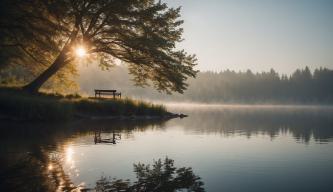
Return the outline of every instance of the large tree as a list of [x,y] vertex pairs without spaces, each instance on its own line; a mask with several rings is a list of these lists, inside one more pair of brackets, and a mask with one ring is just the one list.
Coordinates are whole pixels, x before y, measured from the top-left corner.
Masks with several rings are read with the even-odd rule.
[[126,62],[136,84],[143,86],[151,84],[158,90],[169,92],[183,92],[187,86],[185,81],[189,77],[195,77],[197,71],[193,69],[196,63],[196,56],[187,54],[184,50],[176,50],[176,43],[182,41],[182,30],[181,26],[183,22],[180,18],[180,8],[168,8],[167,4],[151,0],[1,0],[0,39],[1,57],[6,59],[13,63],[23,63],[29,67],[46,66],[46,69],[24,88],[32,92],[37,92],[42,85],[52,76],[65,66],[76,60],[75,51],[78,47],[84,47],[91,58],[98,59],[101,65],[107,67],[112,65],[116,59]]

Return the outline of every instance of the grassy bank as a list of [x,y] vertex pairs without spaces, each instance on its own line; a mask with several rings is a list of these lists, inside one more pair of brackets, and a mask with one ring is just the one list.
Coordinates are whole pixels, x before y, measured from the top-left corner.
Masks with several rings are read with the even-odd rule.
[[71,95],[65,96],[61,95],[40,93],[35,96],[17,89],[7,88],[0,88],[0,117],[21,120],[43,120],[48,121],[67,120],[79,117],[99,117],[122,116],[164,116],[168,114],[164,106],[126,98],[127,99],[97,99],[82,97],[75,95]]

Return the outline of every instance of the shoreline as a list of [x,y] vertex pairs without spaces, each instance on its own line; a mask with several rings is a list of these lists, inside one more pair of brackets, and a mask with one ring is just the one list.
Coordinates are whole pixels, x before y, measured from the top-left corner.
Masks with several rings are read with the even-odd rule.
[[184,118],[189,116],[181,113],[180,114],[174,113],[170,113],[169,111],[169,114],[163,115],[132,115],[128,116],[124,115],[120,115],[112,116],[114,115],[106,116],[97,116],[78,114],[74,114],[75,118],[81,119],[94,120],[149,120],[154,119],[152,120],[159,119],[165,119]]
[[130,98],[116,99],[93,99],[77,96],[59,95],[40,93],[36,95],[27,93],[21,90],[7,89],[0,89],[0,119],[9,119],[19,121],[25,120],[26,121],[70,121],[76,119],[154,119],[161,118],[161,119],[184,116],[180,114],[175,114],[168,112],[164,105],[159,105],[140,100],[135,100]]
[[[69,120],[65,120],[68,122],[70,121],[83,120],[167,120],[179,118],[184,118],[189,116],[181,113],[180,114],[174,113],[170,113],[166,115],[132,115],[128,116],[124,115],[114,115],[104,116],[90,115],[78,114],[74,114],[73,118]],[[14,116],[4,115],[0,115],[0,122],[3,121],[22,122],[46,122],[42,120],[34,120],[28,119],[18,118]]]

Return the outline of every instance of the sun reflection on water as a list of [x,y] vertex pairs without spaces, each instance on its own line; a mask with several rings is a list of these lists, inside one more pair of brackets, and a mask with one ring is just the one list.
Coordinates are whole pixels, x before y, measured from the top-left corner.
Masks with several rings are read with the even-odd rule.
[[73,147],[70,147],[66,148],[65,152],[66,162],[70,163],[74,162],[73,157],[74,152],[72,148]]
[[79,170],[76,166],[75,157],[75,151],[74,151],[72,146],[66,146],[64,152],[64,166],[67,167],[68,173],[66,173],[70,176],[74,176],[78,177],[80,175],[80,171]]

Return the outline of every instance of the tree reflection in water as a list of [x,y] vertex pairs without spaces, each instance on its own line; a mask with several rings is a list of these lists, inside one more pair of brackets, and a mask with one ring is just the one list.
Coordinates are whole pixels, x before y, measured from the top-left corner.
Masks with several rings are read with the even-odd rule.
[[[88,135],[92,133],[96,130],[96,121],[90,121],[76,122],[65,124],[53,124],[9,122],[0,122],[1,131],[6,134],[0,134],[0,191],[48,192],[59,191],[80,191],[80,186],[76,186],[71,182],[69,177],[63,169],[61,161],[63,157],[59,156],[58,152],[65,143],[77,136]],[[124,133],[130,133],[134,130],[144,131],[148,128],[153,128],[157,127],[163,129],[165,120],[152,120],[150,121],[131,121],[124,123],[124,121],[98,121],[98,125],[105,128],[102,132],[113,132],[121,130]],[[115,133],[115,140],[121,138]]]
[[[121,138],[119,132],[126,134],[130,133],[134,130],[144,131],[149,128],[164,128],[164,121],[148,122],[139,122],[135,121],[125,122],[106,122],[98,121],[98,124],[104,128],[96,132],[96,122],[83,122],[79,124],[57,125],[45,125],[33,124],[29,126],[25,124],[2,124],[4,128],[2,131],[6,133],[0,136],[1,145],[0,152],[0,164],[3,165],[0,169],[0,191],[18,191],[33,192],[64,191],[126,191],[130,192],[151,191],[174,191],[184,189],[187,191],[204,191],[203,187],[203,183],[199,177],[193,173],[192,168],[183,167],[179,168],[174,167],[174,161],[170,159],[158,160],[151,166],[139,163],[134,165],[134,171],[137,177],[137,181],[131,182],[129,180],[113,179],[107,177],[103,177],[96,182],[96,187],[92,189],[82,189],[82,186],[76,186],[71,182],[70,178],[65,172],[62,166],[61,160],[64,159],[57,151],[61,151],[61,146],[76,135],[84,135],[93,133],[96,138],[96,145],[99,141],[115,141]],[[112,133],[111,139],[101,137],[101,132]],[[79,129],[74,128],[79,127]]]
[[130,180],[114,179],[103,177],[96,182],[95,191],[99,192],[110,191],[142,192],[154,192],[152,191],[169,192],[183,190],[198,192],[204,191],[203,184],[200,177],[196,176],[193,172],[191,167],[186,167],[178,168],[174,167],[174,160],[165,157],[164,162],[160,159],[154,162],[153,166],[142,164],[143,163],[134,164],[134,171],[138,180],[131,184]]
[[[143,163],[134,164],[134,172],[136,173],[137,181],[131,183],[130,180],[113,179],[103,176],[97,181],[94,189],[83,188],[80,186],[75,186],[70,180],[69,176],[64,171],[61,162],[56,159],[58,158],[47,158],[44,153],[39,157],[34,156],[37,154],[29,154],[19,162],[15,163],[15,166],[1,174],[2,186],[0,185],[1,191],[32,191],[36,192],[61,191],[69,191],[78,192],[82,191],[111,192],[121,191],[128,192],[150,192],[157,191],[170,192],[182,190],[197,192],[205,191],[203,187],[204,183],[202,182],[200,177],[194,174],[191,167],[186,167],[176,168],[174,165],[174,160],[166,158],[163,161],[160,159],[154,162],[153,166],[142,164]],[[2,176],[7,176],[4,179]]]
[[[312,107],[308,109],[283,107],[279,108],[263,107],[252,107],[201,108],[190,108],[186,113],[191,117],[180,120],[176,119],[170,122],[160,121],[82,121],[59,124],[22,123],[18,122],[0,122],[1,131],[0,138],[0,191],[65,191],[80,190],[78,186],[74,186],[62,168],[58,160],[65,157],[57,157],[57,154],[63,154],[67,143],[76,138],[84,138],[81,144],[90,144],[94,142],[98,145],[115,144],[121,133],[124,138],[130,137],[133,132],[144,132],[148,130],[166,130],[170,127],[181,127],[187,132],[201,135],[218,133],[225,137],[241,135],[250,138],[254,135],[269,135],[272,139],[282,134],[288,134],[298,142],[300,141],[307,144],[313,141],[327,144],[333,140],[333,108]],[[156,162],[149,168],[140,164],[134,166],[137,177],[137,181],[119,180],[104,177],[96,182],[97,188],[84,190],[101,191],[105,190],[114,191],[120,190],[127,191],[170,191],[177,190],[182,187],[194,191],[200,191],[202,186],[199,177],[195,176],[190,168],[175,169],[172,163]],[[322,154],[318,153],[320,158]]]
[[69,176],[66,174],[58,157],[54,157],[50,158],[49,153],[51,152],[47,149],[42,147],[40,149],[29,153],[23,154],[21,156],[16,162],[11,163],[0,172],[0,191],[18,191],[31,192],[66,191],[70,191],[78,189],[70,180]]

